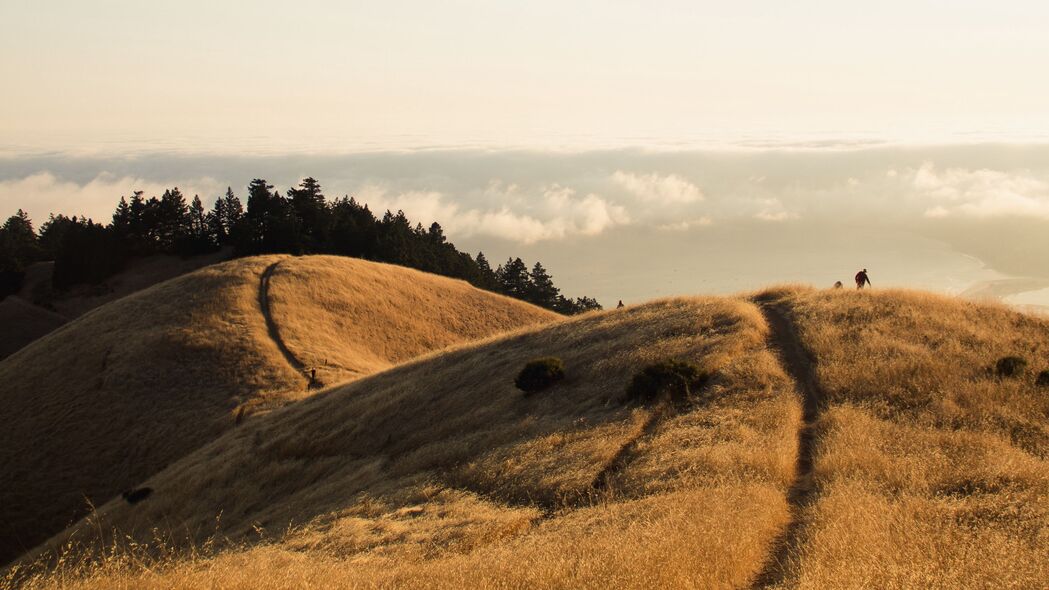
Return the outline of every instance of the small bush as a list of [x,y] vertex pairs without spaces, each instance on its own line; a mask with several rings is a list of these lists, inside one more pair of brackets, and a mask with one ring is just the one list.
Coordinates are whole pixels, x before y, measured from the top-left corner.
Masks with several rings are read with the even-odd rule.
[[1043,370],[1038,374],[1036,381],[1036,385],[1040,387],[1049,387],[1049,370]]
[[626,392],[628,400],[644,403],[649,403],[656,400],[664,394],[668,394],[674,403],[682,403],[688,400],[693,390],[698,388],[707,379],[708,375],[694,364],[672,360],[667,360],[650,365],[635,374]]
[[515,387],[527,393],[533,393],[544,389],[563,379],[565,375],[562,360],[555,357],[546,357],[533,360],[527,363],[515,379]]
[[1025,370],[1027,363],[1025,359],[1015,356],[1007,356],[998,360],[995,367],[996,374],[1000,377],[1014,377],[1019,375]]

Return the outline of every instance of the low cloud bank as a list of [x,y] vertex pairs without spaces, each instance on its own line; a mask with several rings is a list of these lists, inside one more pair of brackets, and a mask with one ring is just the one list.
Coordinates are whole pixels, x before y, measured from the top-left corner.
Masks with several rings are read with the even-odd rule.
[[0,158],[0,214],[7,216],[23,207],[39,225],[50,212],[86,215],[106,222],[119,198],[137,189],[154,196],[177,184],[187,195],[199,194],[208,206],[230,186],[243,198],[246,183],[260,175],[284,191],[308,174],[320,180],[329,199],[351,194],[381,215],[386,210],[404,210],[413,221],[442,223],[451,239],[492,240],[531,244],[577,238],[596,238],[624,226],[673,232],[701,232],[743,221],[781,226],[799,223],[862,224],[905,224],[1015,217],[1049,220],[1049,146],[971,146],[918,149],[880,148],[833,151],[773,150],[750,152],[655,152],[624,150],[572,153],[472,150],[274,157],[152,155],[104,158],[54,155]]

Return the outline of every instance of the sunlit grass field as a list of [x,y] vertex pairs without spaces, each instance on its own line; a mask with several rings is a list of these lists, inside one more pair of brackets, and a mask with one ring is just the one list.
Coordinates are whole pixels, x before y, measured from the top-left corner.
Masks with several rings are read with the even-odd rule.
[[[148,500],[131,506],[116,498],[28,554],[7,573],[8,582],[30,588],[390,588],[744,588],[769,584],[789,588],[1039,588],[1049,586],[1049,388],[1037,381],[1049,365],[1049,323],[1006,309],[913,292],[820,291],[786,286],[755,295],[667,299],[627,308],[512,327],[497,305],[466,321],[466,311],[433,312],[434,325],[419,332],[417,353],[398,335],[421,310],[440,310],[441,296],[421,295],[382,305],[397,317],[376,321],[372,332],[353,324],[361,302],[401,288],[396,280],[371,282],[373,292],[351,286],[293,291],[291,277],[337,274],[328,258],[307,259],[272,274],[272,313],[289,349],[311,364],[327,356],[327,379],[361,377],[252,417],[139,483],[155,490]],[[637,403],[624,398],[628,383],[641,368],[667,358],[694,363],[712,376],[683,403]],[[802,416],[802,391],[766,309],[770,303],[783,312],[815,378],[819,407],[813,420]],[[514,376],[528,360],[548,355],[563,359],[567,377],[544,391],[526,394],[513,387]],[[456,320],[502,327],[487,334],[456,328],[461,341],[441,340]],[[812,430],[811,474],[803,473],[799,431]],[[997,365],[1006,356],[1022,357],[1027,365],[1010,373]]]

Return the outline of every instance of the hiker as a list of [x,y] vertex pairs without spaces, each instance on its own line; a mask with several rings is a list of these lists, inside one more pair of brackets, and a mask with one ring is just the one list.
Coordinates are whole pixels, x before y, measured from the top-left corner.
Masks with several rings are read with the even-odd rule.
[[834,289],[842,289],[843,287],[843,283],[840,281],[836,281],[833,286]]
[[865,285],[872,285],[867,274],[867,269],[864,269],[856,274],[855,279],[856,284],[858,289],[863,289]]
[[617,309],[621,309],[621,308],[625,307],[625,306],[622,300],[619,300],[617,307]]

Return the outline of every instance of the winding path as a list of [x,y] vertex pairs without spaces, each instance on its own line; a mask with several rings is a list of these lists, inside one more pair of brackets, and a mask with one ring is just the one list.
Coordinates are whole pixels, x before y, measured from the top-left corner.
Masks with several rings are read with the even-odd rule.
[[301,374],[305,370],[305,366],[290,350],[280,336],[278,327],[272,316],[269,303],[269,287],[270,279],[280,262],[278,261],[268,266],[261,275],[259,291],[259,305],[267,327],[268,333],[283,355],[288,364]]
[[814,426],[819,416],[823,395],[818,383],[813,362],[798,337],[794,326],[789,317],[789,311],[786,305],[771,299],[759,297],[756,301],[770,326],[770,342],[777,351],[784,369],[795,383],[796,389],[802,396],[803,406],[803,424],[798,433],[798,453],[795,479],[788,493],[792,520],[775,544],[771,557],[757,578],[754,587],[761,588],[781,585],[788,571],[792,552],[796,553],[799,546],[802,525],[800,516],[801,510],[811,502],[814,489],[812,477],[814,446]]

